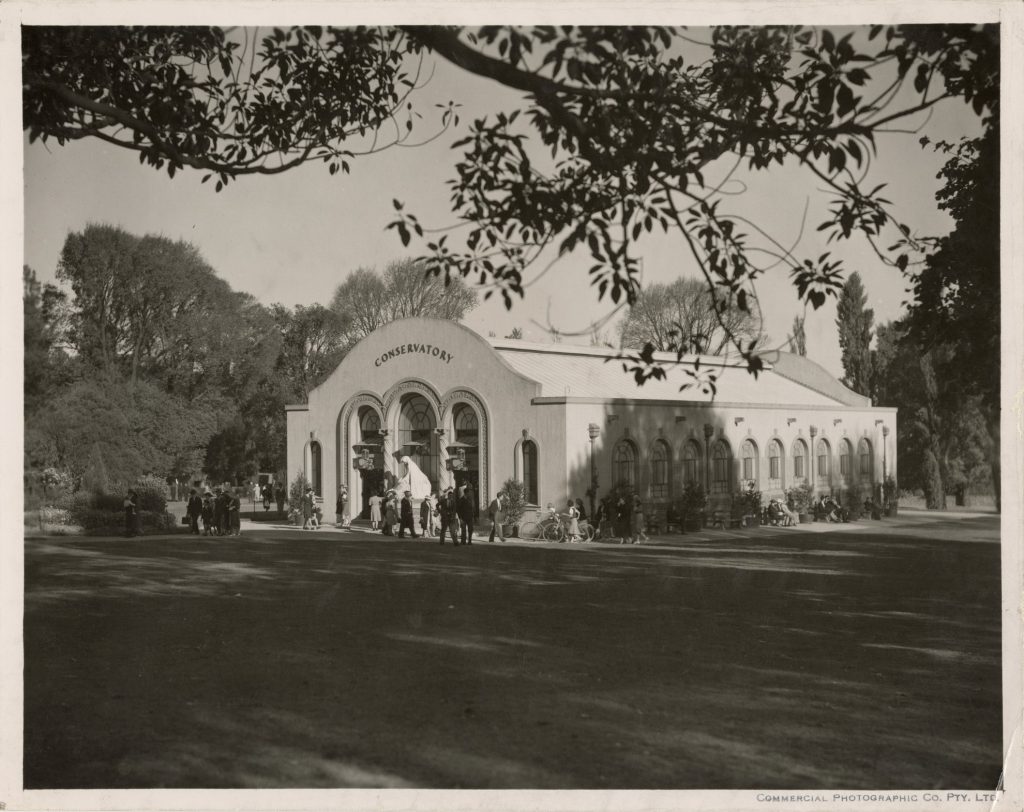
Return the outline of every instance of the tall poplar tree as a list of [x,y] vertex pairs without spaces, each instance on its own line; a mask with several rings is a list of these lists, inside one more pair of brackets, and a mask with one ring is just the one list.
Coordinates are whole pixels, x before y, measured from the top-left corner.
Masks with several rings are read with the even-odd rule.
[[849,388],[862,395],[870,395],[872,379],[872,359],[870,346],[873,335],[873,310],[865,307],[867,298],[858,272],[853,272],[847,280],[840,295],[837,309],[838,317],[836,322],[839,332],[839,337],[844,373],[843,383]]

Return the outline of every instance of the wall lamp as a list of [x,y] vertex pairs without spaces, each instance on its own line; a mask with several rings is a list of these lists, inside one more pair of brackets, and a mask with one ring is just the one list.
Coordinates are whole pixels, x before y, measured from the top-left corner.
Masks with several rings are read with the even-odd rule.
[[738,426],[739,424],[744,422],[745,418],[743,417],[735,417],[734,420],[734,426]]

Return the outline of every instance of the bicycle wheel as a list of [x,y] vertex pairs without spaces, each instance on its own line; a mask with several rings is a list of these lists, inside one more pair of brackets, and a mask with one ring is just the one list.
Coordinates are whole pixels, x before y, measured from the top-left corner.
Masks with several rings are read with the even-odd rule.
[[519,537],[523,539],[530,539],[542,537],[542,533],[539,528],[538,523],[534,521],[527,521],[519,524]]
[[564,527],[559,523],[551,523],[545,528],[544,535],[545,539],[549,541],[561,542],[564,538]]
[[581,523],[580,526],[581,531],[584,535],[585,540],[589,542],[593,541],[595,536],[595,528],[591,524],[587,523]]

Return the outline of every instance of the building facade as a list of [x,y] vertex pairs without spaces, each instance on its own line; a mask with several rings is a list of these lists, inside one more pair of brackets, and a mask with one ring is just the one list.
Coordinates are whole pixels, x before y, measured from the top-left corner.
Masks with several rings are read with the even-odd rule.
[[752,484],[768,498],[806,481],[818,493],[834,493],[844,502],[877,495],[885,477],[896,477],[896,409],[873,407],[868,399],[845,388],[821,367],[801,356],[777,352],[765,356],[765,369],[755,381],[743,365],[712,357],[701,358],[701,367],[717,375],[715,396],[691,388],[680,392],[682,373],[638,387],[609,349],[486,339],[456,322],[413,318],[392,322],[361,341],[303,405],[287,406],[288,478],[304,474],[324,500],[325,519],[332,520],[337,489],[343,484],[349,489],[352,519],[366,514],[369,496],[394,484],[402,475],[401,457],[408,455],[438,488],[466,483],[484,507],[508,477],[524,482],[530,504],[563,506],[568,498],[582,498],[595,480],[599,496],[618,483],[629,483],[652,505],[671,502],[689,480],[703,485],[715,508],[728,505],[732,494]]

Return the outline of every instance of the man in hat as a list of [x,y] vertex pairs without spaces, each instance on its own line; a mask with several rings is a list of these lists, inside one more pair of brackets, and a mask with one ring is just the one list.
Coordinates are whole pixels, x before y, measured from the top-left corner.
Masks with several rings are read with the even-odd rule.
[[458,546],[459,522],[457,511],[457,505],[452,488],[448,487],[440,497],[438,508],[440,520],[440,545],[444,544],[446,534],[450,531],[451,538],[453,546]]
[[474,519],[476,511],[475,504],[466,484],[459,486],[459,494],[457,498],[457,511],[461,526],[461,536],[462,544],[472,544]]
[[408,529],[410,534],[414,540],[420,537],[415,531],[415,519],[410,490],[405,490],[400,507],[400,518],[398,538],[404,538],[405,529]]
[[494,543],[496,533],[501,542],[505,542],[503,528],[503,524],[505,517],[505,495],[499,492],[489,505],[488,512],[491,522],[491,528],[488,541]]
[[302,529],[315,529],[313,523],[313,514],[315,503],[315,497],[311,486],[306,486],[305,491],[302,497],[301,502],[303,521]]
[[189,498],[187,504],[187,514],[189,521],[191,533],[195,535],[199,535],[199,523],[202,512],[202,500],[194,487],[190,492]]

